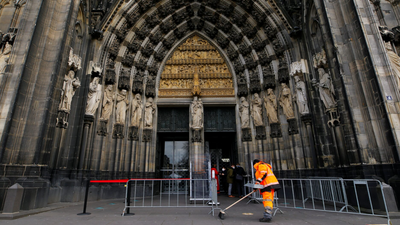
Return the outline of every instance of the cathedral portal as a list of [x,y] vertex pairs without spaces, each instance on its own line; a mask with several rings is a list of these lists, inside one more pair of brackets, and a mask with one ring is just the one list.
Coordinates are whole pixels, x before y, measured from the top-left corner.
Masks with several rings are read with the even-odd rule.
[[173,176],[188,177],[190,164],[203,164],[205,158],[209,161],[211,156],[213,163],[219,164],[223,156],[237,160],[235,114],[235,108],[232,103],[226,104],[227,99],[232,100],[235,96],[232,75],[225,61],[218,50],[207,41],[197,35],[192,35],[173,51],[165,65],[159,81],[158,98],[163,102],[170,100],[181,107],[160,106],[158,112],[157,140],[159,149],[158,154],[161,176],[165,178]]

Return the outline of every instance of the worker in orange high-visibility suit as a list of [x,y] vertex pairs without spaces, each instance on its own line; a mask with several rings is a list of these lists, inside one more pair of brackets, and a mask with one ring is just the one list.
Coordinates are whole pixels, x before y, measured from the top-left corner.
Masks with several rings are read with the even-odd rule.
[[256,184],[260,184],[264,186],[261,190],[260,188],[260,192],[262,195],[263,199],[263,203],[265,210],[263,218],[259,219],[260,222],[270,222],[272,219],[273,202],[274,198],[274,193],[275,191],[280,189],[281,187],[277,179],[271,170],[272,166],[257,159],[256,158],[253,162],[254,169],[256,170],[255,174]]

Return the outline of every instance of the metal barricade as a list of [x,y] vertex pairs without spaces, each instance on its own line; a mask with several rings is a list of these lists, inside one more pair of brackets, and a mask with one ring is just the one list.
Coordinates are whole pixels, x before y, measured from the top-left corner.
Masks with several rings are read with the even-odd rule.
[[211,214],[211,212],[214,217],[214,211],[216,210],[220,210],[219,205],[217,191],[217,181],[216,179],[212,179],[211,182],[211,188],[210,186],[211,194],[211,200],[209,201],[208,202],[209,205],[212,205],[212,208],[210,212],[208,213]]
[[306,197],[305,202],[310,199],[320,200],[324,202],[330,202],[334,203],[343,204],[343,207],[339,210],[341,211],[346,208],[350,208],[355,211],[355,209],[348,204],[347,200],[346,193],[343,188],[344,182],[342,178],[313,178],[305,183]]
[[[181,179],[131,179],[126,182],[126,187],[125,206],[122,215],[128,214],[130,208],[139,207],[214,207],[211,205],[207,204],[210,196],[209,183],[208,179],[194,179],[185,178]],[[198,198],[194,200],[191,197],[190,193],[195,193]],[[194,182],[197,184],[191,186],[190,182]]]
[[389,215],[381,182],[373,179],[366,179],[318,178],[320,179],[315,178],[311,179],[278,179],[281,185],[282,189],[277,192],[279,197],[275,204],[278,207],[282,207],[302,209],[357,214],[372,216],[387,217],[389,225],[391,224]]

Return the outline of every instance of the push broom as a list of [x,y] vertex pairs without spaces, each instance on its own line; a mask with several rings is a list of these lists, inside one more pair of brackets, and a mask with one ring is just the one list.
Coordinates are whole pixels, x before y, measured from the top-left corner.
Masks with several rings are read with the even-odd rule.
[[226,213],[224,212],[236,204],[249,196],[255,192],[257,190],[253,190],[253,191],[249,193],[243,197],[232,204],[228,206],[228,207],[223,210],[220,210],[218,217],[222,220],[224,220],[224,217]]

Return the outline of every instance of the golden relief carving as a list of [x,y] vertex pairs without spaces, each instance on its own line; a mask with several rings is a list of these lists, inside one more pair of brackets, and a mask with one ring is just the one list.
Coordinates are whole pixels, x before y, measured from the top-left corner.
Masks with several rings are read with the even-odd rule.
[[159,91],[159,97],[189,97],[193,96],[212,97],[229,97],[234,95],[232,76],[225,62],[218,51],[207,41],[202,39],[198,36],[194,36],[178,47],[166,63],[163,73],[161,75]]
[[[192,96],[192,90],[190,89],[159,89],[159,96],[162,97],[188,97]],[[201,96],[204,97],[230,97],[234,96],[234,89],[202,89]]]
[[192,92],[193,96],[200,96],[201,92],[200,81],[199,82],[198,68],[194,75],[193,80],[193,85]]
[[[194,85],[193,84],[193,79],[161,79],[160,84],[160,89],[193,89]],[[199,83],[201,88],[233,88],[233,83],[232,79],[199,79]]]

